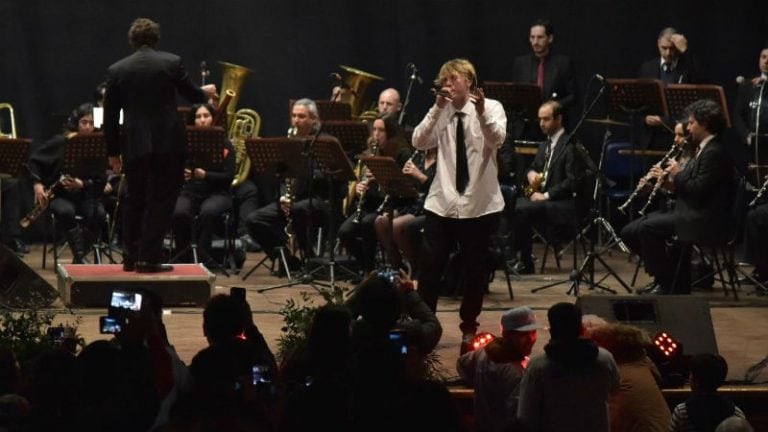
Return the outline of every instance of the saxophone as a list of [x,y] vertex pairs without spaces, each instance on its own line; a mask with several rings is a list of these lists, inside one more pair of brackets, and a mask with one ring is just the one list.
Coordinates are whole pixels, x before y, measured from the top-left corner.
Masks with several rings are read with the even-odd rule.
[[72,177],[68,175],[63,175],[48,188],[43,191],[46,198],[44,201],[45,204],[37,203],[19,222],[20,227],[26,229],[47,209],[50,202],[55,196],[55,190],[59,187],[66,181],[71,181]]
[[533,193],[540,192],[543,190],[543,186],[546,181],[546,171],[536,175],[532,183],[524,187],[524,196],[529,199]]

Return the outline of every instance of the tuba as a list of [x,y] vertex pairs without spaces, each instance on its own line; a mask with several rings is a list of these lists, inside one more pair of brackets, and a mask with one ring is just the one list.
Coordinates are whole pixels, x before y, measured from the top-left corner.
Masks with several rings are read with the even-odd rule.
[[234,92],[234,95],[226,108],[226,125],[225,130],[231,128],[234,122],[234,116],[239,98],[241,94],[241,90],[245,79],[249,74],[253,72],[250,68],[226,62],[218,61],[222,68],[222,82],[220,92],[223,95],[227,94],[230,90]]
[[222,82],[220,92],[230,98],[229,102],[226,106],[226,117],[225,128],[228,132],[228,136],[235,149],[237,171],[232,182],[232,187],[237,187],[247,179],[250,171],[251,162],[245,149],[245,139],[258,135],[261,120],[259,115],[256,111],[249,109],[243,109],[237,110],[237,105],[245,79],[253,71],[246,67],[226,62],[218,61],[222,68]]
[[375,81],[384,81],[382,77],[354,68],[344,65],[338,65],[344,72],[345,77],[344,82],[345,86],[349,88],[349,95],[347,100],[342,101],[349,103],[351,107],[351,113],[354,118],[360,118],[367,105],[366,93],[370,86]]
[[0,138],[10,138],[15,139],[17,136],[15,120],[14,109],[10,103],[0,103],[0,111],[5,110],[8,112],[9,121],[10,127],[10,131],[6,132],[0,129]]

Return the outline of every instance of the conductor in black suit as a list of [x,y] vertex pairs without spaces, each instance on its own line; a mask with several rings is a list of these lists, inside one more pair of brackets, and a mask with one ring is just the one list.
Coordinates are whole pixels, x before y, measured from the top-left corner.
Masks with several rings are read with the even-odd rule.
[[[570,138],[563,126],[562,106],[554,100],[543,103],[538,112],[539,124],[547,139],[540,147],[526,175],[529,185],[539,185],[533,187],[529,196],[518,198],[514,214],[516,241],[521,257],[518,271],[522,274],[530,274],[534,272],[532,257],[532,226],[535,225],[541,229],[553,226],[572,224],[576,207],[574,196],[582,172],[581,161],[569,143]],[[540,182],[537,177],[544,175],[545,180]]]
[[[652,275],[657,287],[649,293],[662,294],[690,294],[690,253],[681,256],[678,242],[691,243],[718,244],[730,238],[733,234],[734,225],[732,212],[735,172],[734,165],[718,135],[723,130],[725,122],[721,108],[712,100],[698,100],[685,109],[690,138],[696,150],[693,158],[688,161],[683,169],[676,160],[670,160],[665,170],[667,174],[663,186],[674,191],[677,197],[674,212],[670,217],[656,217],[644,216],[632,236],[638,240],[626,242],[643,258],[648,273]],[[669,248],[668,244],[676,234],[678,241]]]
[[[184,180],[183,174],[186,151],[185,129],[176,107],[177,93],[191,102],[201,103],[215,96],[216,88],[212,85],[197,87],[191,81],[179,56],[154,49],[160,38],[159,25],[148,18],[139,18],[133,22],[128,33],[129,41],[135,52],[110,66],[108,70],[108,81],[105,96],[105,115],[104,128],[110,165],[115,173],[120,173],[124,165],[126,188],[123,214],[125,249],[123,270],[149,273],[172,270],[172,266],[162,263],[162,239],[170,227],[174,206]],[[121,108],[124,116],[123,130],[118,124]]]
[[542,90],[543,101],[554,100],[558,101],[569,119],[576,118],[570,114],[575,107],[576,94],[574,72],[571,60],[568,56],[551,52],[551,46],[554,40],[554,28],[548,20],[539,19],[532,23],[530,28],[529,39],[531,47],[531,53],[516,57],[513,64],[511,77],[514,82],[537,84]]
[[[702,82],[700,67],[698,62],[688,50],[688,43],[686,37],[670,26],[660,32],[657,41],[659,56],[642,63],[637,78],[654,79],[662,80],[665,84],[694,84]],[[641,148],[664,149],[669,147],[673,139],[674,119],[663,118],[658,115],[647,115],[642,118],[642,124],[639,136],[639,143]]]

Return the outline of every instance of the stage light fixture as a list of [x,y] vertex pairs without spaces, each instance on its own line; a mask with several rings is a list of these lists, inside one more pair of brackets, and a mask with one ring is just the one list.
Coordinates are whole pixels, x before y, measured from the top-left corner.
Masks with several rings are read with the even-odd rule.
[[477,334],[474,338],[472,342],[472,350],[477,350],[485,346],[493,340],[496,339],[494,335],[488,332],[482,332]]

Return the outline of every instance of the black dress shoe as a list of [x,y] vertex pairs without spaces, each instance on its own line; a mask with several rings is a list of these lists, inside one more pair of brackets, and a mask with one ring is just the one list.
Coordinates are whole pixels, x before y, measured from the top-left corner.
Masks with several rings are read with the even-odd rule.
[[24,254],[28,254],[30,252],[29,248],[22,240],[18,239],[13,239],[11,242],[10,246],[13,251]]
[[137,273],[153,273],[166,272],[173,271],[173,266],[169,264],[154,263],[146,262],[137,262],[135,268]]
[[535,270],[533,262],[527,262],[519,261],[514,267],[515,272],[521,275],[527,275],[534,274]]
[[130,262],[124,261],[123,264],[123,271],[126,272],[131,272],[135,271],[136,267],[136,265],[134,262]]

